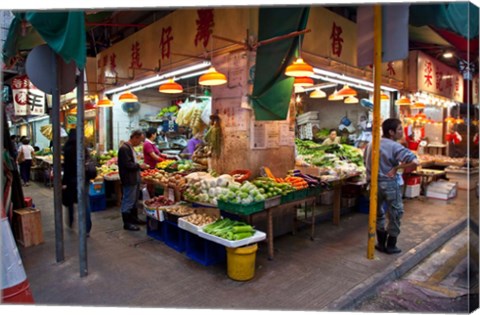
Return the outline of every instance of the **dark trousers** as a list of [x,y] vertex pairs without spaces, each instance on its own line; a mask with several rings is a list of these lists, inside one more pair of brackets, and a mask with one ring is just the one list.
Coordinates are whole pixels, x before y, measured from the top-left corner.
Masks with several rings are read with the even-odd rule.
[[24,183],[26,183],[30,181],[30,172],[32,164],[32,160],[25,160],[21,163],[20,164],[20,171],[21,177]]

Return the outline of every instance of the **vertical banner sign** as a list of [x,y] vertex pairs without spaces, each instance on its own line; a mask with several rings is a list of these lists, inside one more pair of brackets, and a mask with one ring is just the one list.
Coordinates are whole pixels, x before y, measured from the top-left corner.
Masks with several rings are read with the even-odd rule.
[[13,101],[15,110],[15,116],[37,115],[41,115],[45,114],[45,94],[34,86],[30,81],[26,74],[13,79],[12,84]]
[[472,87],[472,101],[473,105],[479,105],[479,77],[477,74],[477,76],[473,78]]

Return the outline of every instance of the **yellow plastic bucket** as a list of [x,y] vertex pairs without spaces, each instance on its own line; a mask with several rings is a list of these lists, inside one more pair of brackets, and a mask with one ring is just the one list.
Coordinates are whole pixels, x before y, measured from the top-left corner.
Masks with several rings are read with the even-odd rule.
[[245,281],[249,280],[253,278],[255,274],[255,266],[256,252],[258,248],[257,243],[249,246],[244,247],[234,248],[226,247],[227,253],[227,273],[230,278],[234,280],[241,281]]

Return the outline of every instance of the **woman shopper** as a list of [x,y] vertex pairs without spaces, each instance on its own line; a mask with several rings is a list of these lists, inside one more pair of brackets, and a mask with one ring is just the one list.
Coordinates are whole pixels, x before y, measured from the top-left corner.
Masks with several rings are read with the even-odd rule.
[[119,172],[122,188],[121,213],[122,213],[123,226],[125,230],[138,231],[139,227],[135,224],[145,224],[146,222],[138,218],[138,213],[137,202],[139,198],[141,178],[140,175],[140,171],[150,168],[146,163],[139,164],[136,158],[136,154],[134,151],[134,147],[139,146],[144,139],[144,132],[140,130],[136,130],[131,133],[129,140],[124,142],[118,151],[118,164]]
[[155,168],[157,163],[165,160],[167,156],[161,154],[154,140],[157,138],[157,130],[154,128],[150,128],[145,132],[146,138],[143,145],[144,162],[149,165],[151,169]]
[[[377,225],[376,229],[377,237],[377,244],[375,248],[380,251],[389,254],[396,254],[402,252],[396,245],[398,236],[400,232],[401,219],[404,212],[402,197],[402,191],[397,170],[401,168],[409,168],[416,167],[419,163],[418,159],[413,153],[398,142],[403,136],[403,130],[401,121],[395,118],[391,118],[384,121],[382,125],[383,136],[380,142],[380,154],[378,178],[377,213]],[[370,143],[366,149],[365,158],[365,163],[367,171],[367,181],[370,181],[371,175],[372,143]],[[385,203],[386,207],[381,207]]]
[[30,173],[33,161],[34,155],[35,157],[34,148],[29,144],[31,139],[24,137],[21,144],[18,149],[17,161],[20,167],[20,171],[22,180],[24,186],[29,186],[30,177]]
[[[76,129],[73,128],[69,131],[68,138],[63,148],[64,161],[63,166],[64,167],[62,182],[63,187],[62,194],[62,204],[67,207],[68,211],[67,216],[67,225],[72,229],[74,218],[74,204],[78,203],[77,192],[77,158],[76,135],[77,137]],[[85,202],[86,222],[86,232],[88,237],[92,227],[90,202],[88,193],[90,180],[96,177],[96,171],[92,171],[87,165],[92,162],[88,151],[85,147],[85,194],[86,198]]]

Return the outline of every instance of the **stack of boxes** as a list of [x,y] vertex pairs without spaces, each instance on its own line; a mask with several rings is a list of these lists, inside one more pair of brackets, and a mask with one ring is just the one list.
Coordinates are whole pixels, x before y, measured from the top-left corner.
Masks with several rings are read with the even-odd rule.
[[405,194],[404,194],[406,198],[414,198],[420,196],[421,188],[421,177],[419,176],[410,175],[404,179],[406,187],[405,190]]
[[105,188],[104,181],[91,181],[89,187],[89,194],[90,208],[92,212],[105,210],[106,208],[106,203]]
[[318,111],[311,111],[306,113],[298,115],[296,119],[298,127],[299,127],[299,135],[301,139],[307,139],[312,140],[314,135],[313,134],[313,127],[315,127],[320,128],[319,113]]

